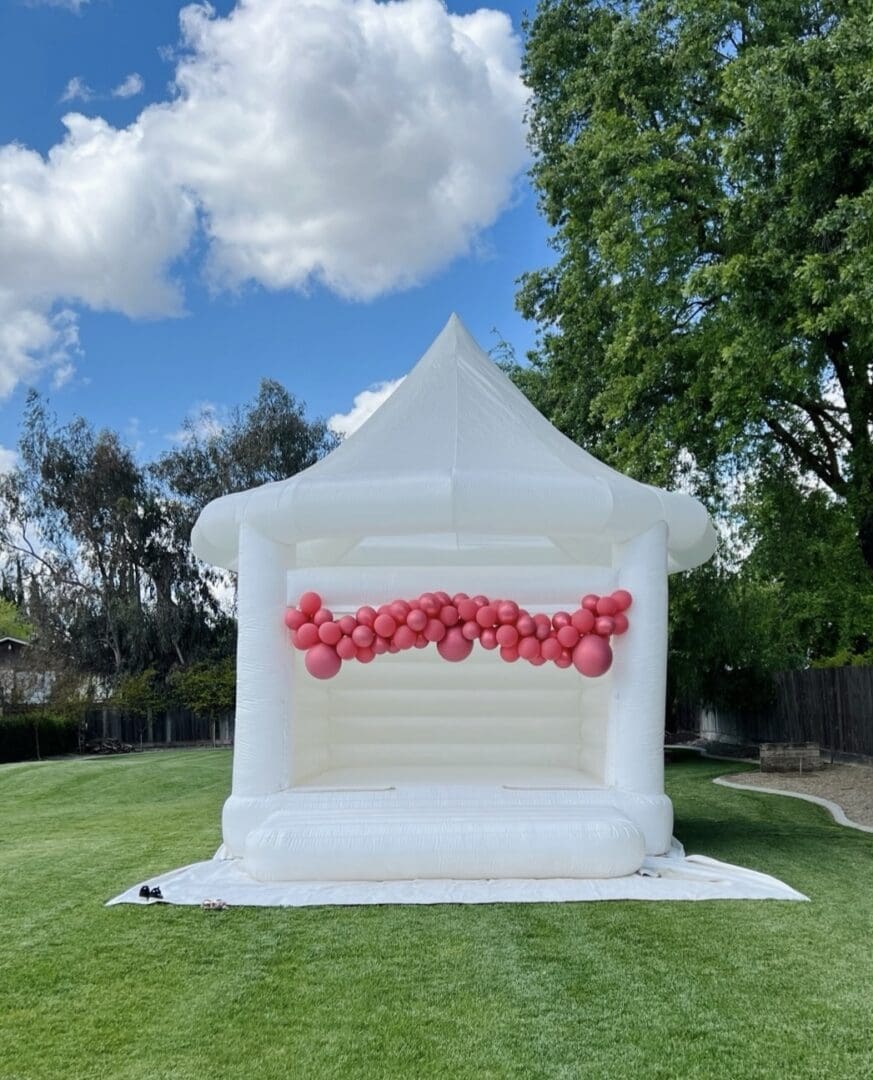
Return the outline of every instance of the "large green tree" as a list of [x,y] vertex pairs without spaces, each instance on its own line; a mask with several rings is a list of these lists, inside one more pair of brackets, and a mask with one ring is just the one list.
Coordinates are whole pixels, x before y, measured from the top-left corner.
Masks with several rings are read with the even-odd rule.
[[757,478],[761,461],[777,462],[798,487],[816,485],[847,511],[863,559],[873,567],[873,15],[869,2],[777,0],[750,3],[725,0],[543,0],[529,26],[524,73],[532,94],[529,110],[534,182],[553,235],[556,264],[524,277],[519,308],[540,325],[540,340],[533,367],[519,377],[526,391],[570,436],[640,477],[666,483],[690,469],[699,488],[731,493],[726,475]]

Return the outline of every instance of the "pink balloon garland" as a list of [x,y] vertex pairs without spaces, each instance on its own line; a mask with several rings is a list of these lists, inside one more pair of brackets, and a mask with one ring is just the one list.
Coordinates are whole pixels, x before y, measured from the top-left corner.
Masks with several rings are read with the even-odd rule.
[[550,661],[563,670],[572,666],[585,677],[598,677],[610,669],[613,657],[609,638],[626,633],[629,623],[625,613],[632,603],[631,593],[619,588],[609,595],[587,594],[574,612],[560,611],[551,616],[541,613],[531,615],[514,602],[458,593],[453,596],[441,591],[425,593],[411,601],[397,600],[379,607],[361,606],[355,614],[335,618],[316,592],[306,592],[284,614],[293,647],[305,652],[305,668],[314,678],[329,679],[337,675],[345,661],[371,662],[376,656],[435,644],[442,659],[457,663],[469,657],[476,642],[487,650],[499,650],[500,658],[509,664],[522,660],[539,667]]

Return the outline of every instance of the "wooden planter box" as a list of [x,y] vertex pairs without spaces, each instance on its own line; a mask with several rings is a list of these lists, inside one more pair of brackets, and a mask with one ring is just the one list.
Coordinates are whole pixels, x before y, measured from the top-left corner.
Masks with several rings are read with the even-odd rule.
[[791,742],[787,743],[761,743],[760,748],[760,767],[762,772],[802,772],[818,770],[822,765],[819,743],[807,742]]

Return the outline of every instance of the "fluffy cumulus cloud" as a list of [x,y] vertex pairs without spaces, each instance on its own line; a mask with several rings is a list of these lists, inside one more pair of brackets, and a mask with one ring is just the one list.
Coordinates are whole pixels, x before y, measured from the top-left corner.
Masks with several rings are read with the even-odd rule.
[[359,428],[393,393],[403,381],[403,377],[396,380],[381,382],[357,394],[354,398],[352,408],[346,413],[338,413],[331,416],[327,421],[327,425],[332,432],[343,437],[347,437]]
[[42,365],[62,372],[78,347],[71,313],[78,304],[138,316],[171,315],[184,306],[171,269],[200,233],[206,254],[202,270],[216,290],[254,283],[273,289],[306,289],[319,284],[347,298],[364,299],[415,284],[471,247],[507,204],[525,157],[518,41],[505,13],[484,9],[462,16],[449,14],[439,0],[242,0],[228,16],[219,18],[207,3],[190,5],[180,13],[182,36],[171,99],[148,107],[124,130],[72,112],[64,118],[67,135],[45,158],[17,144],[0,147],[0,309],[9,317],[0,337],[0,395]]

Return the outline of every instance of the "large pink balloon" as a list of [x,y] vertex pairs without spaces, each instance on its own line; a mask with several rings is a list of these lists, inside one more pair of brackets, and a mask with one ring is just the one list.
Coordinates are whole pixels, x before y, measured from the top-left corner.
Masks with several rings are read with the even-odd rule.
[[452,662],[458,662],[467,658],[473,650],[473,643],[464,636],[460,627],[456,625],[448,629],[444,638],[437,643],[437,651],[443,659]]
[[310,591],[304,593],[300,598],[298,604],[301,611],[308,616],[312,617],[322,606],[322,600],[319,594]]
[[324,644],[318,644],[307,650],[305,657],[305,665],[308,672],[317,679],[329,679],[335,676],[340,670],[342,662],[334,647]]
[[573,651],[573,663],[579,672],[588,677],[597,677],[603,675],[610,668],[612,661],[612,651],[608,643],[605,639],[594,634],[589,634],[582,638]]

